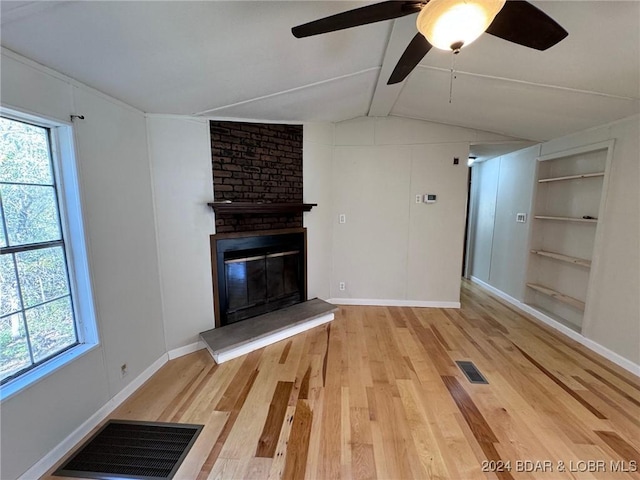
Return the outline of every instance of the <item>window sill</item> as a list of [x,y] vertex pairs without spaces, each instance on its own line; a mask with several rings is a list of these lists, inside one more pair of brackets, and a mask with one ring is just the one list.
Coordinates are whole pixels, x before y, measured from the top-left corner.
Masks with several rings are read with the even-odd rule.
[[15,379],[6,383],[0,387],[0,403],[1,403],[29,388],[48,376],[59,370],[66,365],[79,358],[98,347],[99,343],[92,343],[90,344],[82,344],[68,350],[37,367],[32,369]]

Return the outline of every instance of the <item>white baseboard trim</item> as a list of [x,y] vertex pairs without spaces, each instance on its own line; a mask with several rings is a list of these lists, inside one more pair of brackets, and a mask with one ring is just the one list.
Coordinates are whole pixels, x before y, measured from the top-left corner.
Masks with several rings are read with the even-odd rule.
[[333,304],[342,305],[378,306],[418,307],[431,308],[460,308],[460,302],[425,301],[413,300],[374,299],[339,298],[333,298],[326,301]]
[[593,351],[609,360],[633,374],[640,377],[640,366],[577,332],[530,306],[499,290],[476,277],[470,276],[471,281],[493,294],[534,317],[549,326]]
[[253,351],[267,346],[295,335],[329,322],[334,319],[334,313],[329,313],[305,322],[294,325],[275,332],[270,333],[246,343],[220,351],[216,352],[211,351],[208,347],[209,351],[217,364],[220,364]]
[[201,341],[197,341],[197,342],[181,347],[168,351],[168,359],[171,360],[206,348],[206,345]]
[[24,473],[20,476],[18,480],[31,480],[41,477],[61,459],[78,443],[97,426],[114,410],[121,404],[141,386],[168,361],[168,355],[164,354],[119,392],[95,413],[62,441],[52,450]]

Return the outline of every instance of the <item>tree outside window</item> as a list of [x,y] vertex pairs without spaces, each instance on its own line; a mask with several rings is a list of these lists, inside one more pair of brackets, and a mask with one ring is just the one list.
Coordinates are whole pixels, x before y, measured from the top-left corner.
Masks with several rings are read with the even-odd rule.
[[73,305],[59,202],[59,195],[52,155],[50,129],[0,117],[0,378],[3,384],[79,343]]

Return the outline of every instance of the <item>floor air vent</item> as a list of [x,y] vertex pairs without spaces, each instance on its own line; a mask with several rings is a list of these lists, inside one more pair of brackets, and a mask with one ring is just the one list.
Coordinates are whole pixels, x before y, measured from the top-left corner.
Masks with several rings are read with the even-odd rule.
[[59,476],[106,479],[120,478],[135,479],[172,479],[203,427],[202,425],[194,425],[170,423],[124,421],[112,420],[108,422],[71,457],[54,475]]
[[473,363],[469,361],[457,361],[455,362],[458,366],[463,372],[467,378],[471,383],[480,384],[488,384],[488,382]]

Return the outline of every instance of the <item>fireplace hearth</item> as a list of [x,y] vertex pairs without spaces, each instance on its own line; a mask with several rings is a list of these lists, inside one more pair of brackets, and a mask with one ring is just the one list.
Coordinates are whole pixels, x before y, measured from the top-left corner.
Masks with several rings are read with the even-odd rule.
[[213,276],[216,327],[227,325],[302,302],[306,300],[306,228],[294,228],[265,231],[215,234],[211,236],[212,278]]

